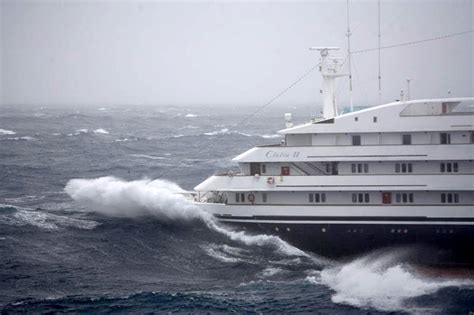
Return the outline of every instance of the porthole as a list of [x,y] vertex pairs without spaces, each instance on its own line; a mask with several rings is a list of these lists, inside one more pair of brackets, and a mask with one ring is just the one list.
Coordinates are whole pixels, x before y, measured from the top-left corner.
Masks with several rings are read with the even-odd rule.
[[323,228],[320,230],[324,233],[327,231],[325,230],[327,229]]
[[275,231],[277,231],[278,233],[279,229],[278,227],[277,227],[275,227]]
[[389,232],[394,233],[395,231],[395,229],[391,229],[391,231]]
[[404,230],[405,235],[408,231],[407,229],[404,229]]
[[291,230],[288,226],[286,229],[287,232],[290,232]]

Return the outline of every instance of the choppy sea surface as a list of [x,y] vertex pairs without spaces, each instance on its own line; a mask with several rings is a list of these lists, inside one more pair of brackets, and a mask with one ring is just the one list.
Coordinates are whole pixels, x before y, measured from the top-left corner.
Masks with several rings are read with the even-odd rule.
[[0,313],[21,313],[69,312],[78,313],[169,313],[348,313],[361,314],[408,313],[469,314],[474,311],[474,279],[463,272],[427,272],[404,263],[402,251],[376,252],[344,262],[329,261],[315,253],[304,252],[273,236],[245,234],[219,224],[176,192],[189,190],[213,173],[237,168],[230,159],[255,145],[277,143],[281,140],[275,132],[284,127],[283,114],[292,109],[296,121],[302,121],[309,116],[310,109],[280,108],[267,109],[241,124],[237,124],[256,109],[251,107],[118,106],[62,109],[39,107],[2,107],[0,111]]

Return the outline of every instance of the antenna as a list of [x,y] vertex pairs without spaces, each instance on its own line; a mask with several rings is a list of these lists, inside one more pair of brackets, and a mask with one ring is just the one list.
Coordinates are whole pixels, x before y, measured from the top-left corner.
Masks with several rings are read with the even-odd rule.
[[378,91],[379,105],[381,102],[381,36],[380,13],[380,0],[378,0]]
[[353,110],[352,87],[352,79],[351,58],[351,50],[350,41],[351,33],[350,29],[349,8],[349,0],[347,0],[347,30],[346,34],[347,38],[347,52],[348,58],[349,78],[349,89],[350,105],[351,113]]

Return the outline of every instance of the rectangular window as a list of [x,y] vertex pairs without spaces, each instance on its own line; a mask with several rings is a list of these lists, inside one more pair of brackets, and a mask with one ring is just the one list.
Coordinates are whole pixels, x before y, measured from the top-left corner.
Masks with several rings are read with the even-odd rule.
[[352,145],[357,146],[361,145],[361,136],[359,135],[353,135],[352,138]]
[[368,203],[369,201],[369,194],[367,193],[365,193],[364,198],[364,202]]
[[357,194],[353,193],[352,196],[352,202],[355,203],[357,202]]
[[312,203],[313,203],[314,199],[314,195],[311,193],[307,196],[309,196],[309,202]]
[[404,163],[401,164],[402,168],[402,173],[406,173],[407,171],[406,164]]
[[369,172],[369,168],[368,164],[364,164],[364,173],[368,173]]
[[450,144],[451,142],[451,138],[449,133],[440,133],[440,144]]
[[364,194],[360,193],[358,195],[358,202],[361,203],[363,202],[363,195]]
[[455,162],[453,164],[453,172],[458,172],[458,164],[459,163]]
[[402,195],[402,199],[403,203],[407,203],[408,201],[408,197],[406,193],[403,193]]
[[315,195],[315,202],[318,203],[320,202],[320,194],[318,193],[316,194]]
[[241,194],[237,193],[235,195],[235,200],[237,203],[240,202],[240,195]]
[[412,163],[408,163],[408,172],[411,173],[413,172],[413,164]]
[[262,193],[262,202],[266,203],[267,201],[267,193]]
[[450,163],[446,163],[446,168],[447,172],[452,172],[452,164]]
[[321,196],[321,202],[324,202],[322,203],[326,202],[326,197],[325,193],[322,193]]
[[253,175],[251,176],[258,174],[260,174],[260,163],[250,163],[250,175]]
[[357,169],[358,173],[362,173],[362,164],[357,164]]
[[351,164],[351,169],[352,173],[356,173],[356,164]]
[[454,195],[454,203],[459,203],[459,196],[456,192]]
[[447,201],[448,203],[452,203],[453,201],[453,197],[451,193],[448,193],[447,196]]
[[241,202],[245,202],[245,194],[243,193],[241,193]]
[[410,134],[406,134],[402,135],[402,141],[403,145],[411,145],[412,141],[411,136]]
[[446,194],[442,193],[441,196],[441,201],[442,203],[446,203]]
[[326,173],[328,173],[328,175],[331,171],[331,168],[329,163],[328,163],[324,166],[326,166]]
[[290,167],[286,166],[282,166],[284,167],[281,167],[281,175],[286,176],[290,175]]
[[395,165],[395,171],[396,173],[400,173],[400,165],[401,164],[397,163]]
[[377,116],[374,116],[373,118],[373,122],[376,123],[377,121]]
[[266,164],[262,164],[261,166],[261,170],[263,174],[266,173]]
[[415,194],[411,193],[409,195],[409,201],[410,203],[414,203],[414,195]]
[[440,170],[443,174],[445,171],[445,163],[441,163],[440,166]]
[[402,194],[398,193],[396,195],[396,202],[399,203],[401,202],[401,195]]

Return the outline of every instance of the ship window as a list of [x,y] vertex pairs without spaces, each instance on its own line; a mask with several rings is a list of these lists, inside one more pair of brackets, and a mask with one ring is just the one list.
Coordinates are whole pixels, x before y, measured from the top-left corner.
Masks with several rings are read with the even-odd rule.
[[262,164],[261,167],[261,171],[262,173],[266,173],[266,164]]
[[369,201],[369,194],[367,193],[365,193],[364,198],[364,202],[368,203]]
[[473,143],[474,143],[474,131],[471,131],[470,134],[470,142]]
[[459,166],[457,162],[453,162],[455,163],[440,163],[440,171],[444,173],[445,172],[451,173],[452,172],[458,172],[459,170]]
[[357,169],[358,173],[362,173],[362,164],[358,164],[358,165]]
[[396,203],[400,203],[401,201],[401,195],[402,194],[398,193],[396,195]]
[[408,201],[408,197],[406,193],[403,193],[402,196],[403,203],[407,203]]
[[312,203],[313,203],[314,197],[314,196],[311,192],[309,195],[309,202]]
[[290,167],[286,166],[282,166],[284,167],[281,167],[281,175],[286,176],[290,175]]
[[369,171],[369,169],[368,164],[364,164],[364,173],[368,173]]
[[241,201],[241,202],[245,202],[245,194],[243,193],[241,193],[241,199],[240,197]]
[[411,193],[409,195],[409,202],[412,203],[414,202],[414,195],[415,194]]
[[411,173],[413,172],[413,164],[412,163],[408,163],[408,172]]
[[357,146],[361,145],[361,136],[359,135],[353,135],[352,138],[352,145]]
[[412,143],[412,139],[410,134],[406,134],[402,135],[402,141],[403,145],[411,145]]
[[354,121],[358,121],[358,117],[354,117]]
[[377,121],[377,116],[374,116],[373,118],[373,122],[376,123]]
[[329,163],[327,163],[326,166],[326,173],[330,173],[331,171],[331,167]]
[[454,163],[453,164],[453,172],[458,172],[458,163],[456,162]]
[[440,170],[441,172],[445,172],[445,163],[441,163],[440,166]]
[[320,202],[320,195],[319,194],[315,194],[315,202],[318,203]]
[[326,202],[326,197],[325,193],[322,193],[321,196],[321,202]]
[[262,202],[266,203],[267,201],[267,193],[262,193]]
[[352,173],[356,173],[356,164],[351,164],[351,169]]
[[452,172],[452,164],[450,163],[446,163],[446,168],[447,172]]
[[235,200],[237,203],[240,202],[240,195],[241,194],[237,193],[235,195]]
[[407,169],[406,164],[404,163],[400,166],[402,166],[402,173],[406,173]]
[[358,202],[361,203],[363,202],[363,195],[364,194],[360,193],[358,195]]
[[357,202],[357,194],[353,193],[352,196],[352,201],[353,203]]
[[398,173],[400,172],[400,165],[401,164],[397,163],[395,165],[395,172]]
[[459,194],[455,193],[442,193],[441,196],[441,202],[444,203],[459,203]]
[[449,133],[440,133],[440,144],[450,144],[451,142],[451,138]]

